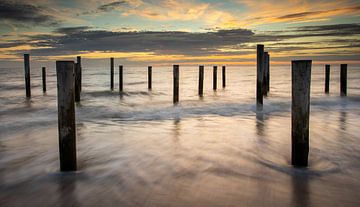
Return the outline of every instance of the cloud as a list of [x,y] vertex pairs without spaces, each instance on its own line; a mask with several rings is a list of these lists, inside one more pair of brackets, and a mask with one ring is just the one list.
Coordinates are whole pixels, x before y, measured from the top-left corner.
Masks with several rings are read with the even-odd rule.
[[277,17],[273,20],[282,21],[302,21],[308,19],[310,19],[319,18],[319,19],[328,17],[352,13],[360,11],[360,6],[356,6],[352,7],[344,8],[319,11],[305,12],[289,14],[283,16]]
[[107,3],[109,4],[104,4],[98,7],[97,10],[97,11],[106,12],[111,11],[119,7],[122,7],[125,3],[126,5],[127,1],[114,1],[116,2]]
[[56,29],[55,32],[63,34],[72,34],[82,32],[90,29],[93,27],[85,26],[81,26],[77,27],[61,27]]
[[125,0],[121,0],[123,1],[114,1],[107,3],[102,4],[96,7],[95,9],[83,12],[82,14],[85,15],[97,14],[102,13],[110,12],[115,10],[124,9],[129,6],[132,5],[131,1]]
[[86,15],[105,15],[110,12],[118,12],[119,15],[131,18],[134,17],[141,18],[144,20],[150,21],[165,22],[171,24],[172,21],[179,21],[192,23],[192,21],[196,21],[200,22],[208,27],[213,27],[217,26],[223,28],[234,28],[239,27],[236,20],[235,16],[228,12],[219,8],[217,3],[213,4],[199,1],[189,0],[180,1],[170,0],[131,0],[133,1],[126,0],[114,1],[110,2],[106,1],[102,4],[98,5],[95,2],[96,7],[90,8],[81,14]]
[[6,48],[4,49],[9,48],[20,46],[26,44],[25,42],[18,41],[16,42],[10,42],[4,43],[0,43],[0,48]]
[[341,24],[336,25],[309,26],[292,28],[286,31],[274,31],[269,33],[257,34],[250,30],[246,29],[216,30],[218,31],[201,32],[157,31],[142,31],[130,32],[98,30],[93,30],[89,27],[76,27],[58,28],[53,35],[36,35],[31,37],[34,46],[47,46],[52,48],[31,51],[41,55],[45,55],[64,54],[85,51],[106,51],[129,52],[153,52],[161,54],[209,54],[218,53],[221,48],[233,49],[238,50],[250,48],[246,45],[251,45],[262,42],[279,42],[306,37],[333,37],[338,38],[344,36],[360,36],[360,24]]
[[[50,48],[30,51],[39,55],[59,55],[85,51],[106,51],[129,52],[153,52],[161,54],[208,54],[217,50],[217,47],[250,41],[249,40],[254,34],[252,31],[244,29],[228,30],[220,30],[215,32],[199,33],[168,31],[149,31],[127,32],[117,32],[102,30],[91,30],[87,27],[77,27],[73,28],[58,28],[53,35],[38,35],[32,36],[30,40],[34,46],[49,46]],[[61,33],[60,35],[56,33]]]
[[238,0],[238,4],[244,5],[247,9],[246,18],[238,20],[245,25],[251,26],[256,25],[276,23],[284,22],[288,23],[301,22],[316,22],[325,21],[338,16],[360,15],[360,6],[358,2],[350,0],[340,0],[342,1],[334,0],[321,1],[307,0],[286,1],[276,0],[260,0],[256,1],[250,0]]
[[134,15],[142,17],[149,19],[165,21],[174,20],[180,20],[184,21],[195,20],[200,18],[204,15],[206,11],[209,11],[209,4],[205,3],[195,3],[191,1],[186,1],[162,0],[157,1],[142,1],[142,3],[137,5],[126,11],[125,15]]
[[[324,38],[333,37],[337,38],[350,37],[360,38],[360,24],[335,24],[331,25],[327,25],[309,26],[295,27],[291,27],[286,30],[278,31],[268,31],[265,33],[257,34],[256,36],[261,43],[263,40],[270,41],[280,41],[301,38]],[[317,39],[318,43],[325,40]]]
[[12,23],[19,24],[24,26],[28,24],[33,25],[51,26],[55,26],[60,23],[54,16],[47,14],[46,8],[39,6],[26,3],[22,3],[13,1],[5,0],[0,0],[0,21],[8,21]]
[[328,32],[335,32],[340,35],[342,34],[345,35],[360,35],[360,24],[338,24],[336,25],[326,25],[308,26],[298,27],[297,26],[296,31],[301,32],[317,32],[324,33],[326,34]]
[[313,15],[314,14],[323,13],[321,12],[303,12],[301,13],[289,14],[282,16],[276,18],[279,19],[288,19],[301,18]]
[[0,44],[0,47],[7,48],[7,55],[29,53],[33,56],[40,56],[45,59],[69,57],[81,54],[89,58],[104,58],[109,55],[132,61],[182,61],[186,62],[227,60],[232,62],[238,59],[245,61],[252,61],[254,57],[256,44],[264,43],[267,50],[271,52],[273,57],[281,60],[285,57],[302,57],[307,55],[320,56],[333,55],[337,54],[341,57],[359,53],[360,24],[339,24],[337,25],[327,25],[296,27],[290,27],[281,31],[273,31],[265,33],[257,33],[248,29],[234,29],[203,32],[157,31],[117,31],[97,30],[88,26],[72,27],[61,27],[48,34],[38,34],[25,36],[22,40],[23,45],[11,42]]

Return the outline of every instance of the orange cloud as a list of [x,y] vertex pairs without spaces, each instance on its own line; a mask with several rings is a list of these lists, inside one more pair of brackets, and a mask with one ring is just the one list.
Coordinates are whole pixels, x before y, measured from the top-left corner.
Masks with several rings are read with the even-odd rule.
[[296,0],[289,1],[267,0],[251,1],[253,0],[239,0],[239,3],[245,5],[249,10],[246,16],[246,19],[238,20],[249,26],[263,24],[282,22],[303,22],[324,21],[329,19],[333,17],[345,15],[360,15],[360,4],[354,4],[353,2],[345,0],[328,1],[326,2],[322,1]]
[[217,4],[198,2],[191,0],[180,1],[170,0],[162,0],[156,3],[145,1],[138,0],[134,3],[127,2],[128,7],[119,9],[123,16],[128,16],[133,15],[142,17],[147,19],[159,21],[171,21],[175,20],[190,21],[198,20],[204,23],[204,27],[224,29],[251,27],[255,25],[282,22],[291,23],[325,21],[337,16],[348,15],[360,15],[360,5],[348,0],[315,1],[305,0],[292,0],[288,1],[270,0],[261,0],[257,1],[249,0],[238,0],[239,7],[246,7],[246,12],[239,14],[235,14],[226,10],[220,10]]
[[103,51],[105,52],[100,51],[96,51],[92,52],[83,51],[82,53],[77,54],[65,55],[49,56],[48,59],[53,60],[69,59],[73,58],[77,56],[82,56],[83,58],[92,59],[103,59],[112,57],[117,58],[122,58],[131,59],[139,57],[142,58],[147,58],[147,56],[150,60],[150,57],[154,56],[154,53],[152,52],[115,52],[107,51],[109,52]]
[[132,15],[141,17],[146,19],[160,21],[172,21],[176,20],[187,21],[192,21],[197,20],[203,22],[205,27],[213,27],[230,28],[234,28],[239,27],[239,23],[234,16],[229,12],[223,10],[219,10],[216,4],[198,2],[191,0],[180,1],[170,0],[160,0],[155,3],[151,1],[143,1],[137,0],[135,4],[130,1],[126,1],[126,6],[123,6],[113,9],[121,12],[121,15],[126,16],[130,16]]

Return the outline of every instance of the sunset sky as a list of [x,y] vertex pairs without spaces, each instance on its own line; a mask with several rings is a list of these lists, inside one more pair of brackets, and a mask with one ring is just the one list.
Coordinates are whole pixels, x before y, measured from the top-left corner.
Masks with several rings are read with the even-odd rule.
[[226,1],[204,0],[186,0],[182,1],[164,0],[123,0],[119,1],[109,0],[38,0],[20,1],[0,0],[0,67],[11,67],[21,65],[22,54],[29,53],[34,64],[51,64],[56,60],[73,59],[78,55],[95,65],[114,57],[123,64],[136,65],[160,65],[177,63],[188,64],[254,64],[256,44],[264,44],[266,50],[270,52],[272,64],[286,64],[293,59],[312,59],[316,64],[337,63],[360,64],[360,0],[291,0],[287,1],[273,0],[230,0]]

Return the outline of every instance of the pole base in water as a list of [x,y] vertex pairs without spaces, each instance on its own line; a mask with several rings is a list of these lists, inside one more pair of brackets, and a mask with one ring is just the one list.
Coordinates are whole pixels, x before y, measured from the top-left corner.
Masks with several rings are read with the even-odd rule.
[[309,147],[308,143],[302,143],[304,144],[298,143],[294,144],[293,142],[292,151],[292,155],[291,164],[295,167],[307,167],[308,165],[308,157]]

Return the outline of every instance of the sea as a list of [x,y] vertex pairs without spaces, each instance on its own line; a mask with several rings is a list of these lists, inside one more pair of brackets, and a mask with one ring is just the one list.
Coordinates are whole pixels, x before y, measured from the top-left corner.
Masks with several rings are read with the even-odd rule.
[[218,67],[218,83],[216,92],[212,86],[212,65],[205,65],[204,96],[198,97],[198,66],[180,66],[180,103],[173,105],[172,66],[152,66],[152,90],[147,89],[147,67],[124,66],[124,92],[119,94],[118,68],[115,68],[115,89],[110,91],[110,66],[94,67],[83,60],[81,102],[75,104],[76,118],[77,172],[60,172],[57,103],[57,88],[55,64],[47,69],[47,91],[43,94],[42,87],[41,68],[31,67],[32,99],[25,98],[24,68],[0,68],[0,207],[31,206],[172,206],[176,207],[197,206],[201,207],[276,206],[360,206],[360,66],[348,65],[347,97],[340,97],[340,65],[331,65],[330,94],[324,94],[325,65],[312,65],[309,140],[310,138],[309,166],[305,168],[295,168],[291,164],[291,65],[272,65],[270,69],[270,92],[264,99],[263,111],[256,111],[256,66],[240,66],[230,65],[226,67],[226,87],[222,88],[221,66]]

